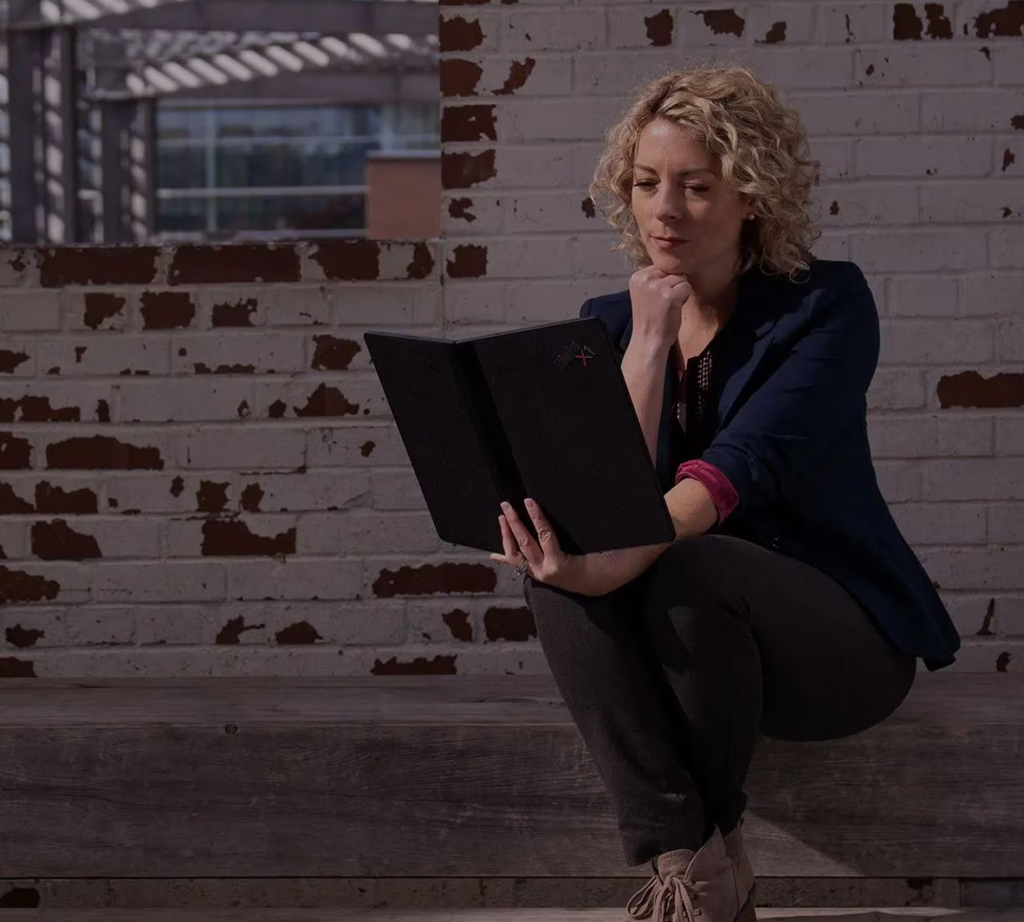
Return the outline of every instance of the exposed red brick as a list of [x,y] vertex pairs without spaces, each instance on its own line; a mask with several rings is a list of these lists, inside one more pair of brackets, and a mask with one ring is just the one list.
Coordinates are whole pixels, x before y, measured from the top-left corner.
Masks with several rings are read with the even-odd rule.
[[246,625],[243,616],[239,616],[229,620],[218,633],[214,643],[221,645],[227,645],[238,644],[242,633],[246,631],[259,630],[264,628],[266,624]]
[[449,216],[455,219],[461,219],[470,222],[477,220],[476,216],[469,210],[474,202],[469,198],[450,199],[448,208]]
[[20,365],[29,360],[29,356],[26,353],[13,351],[4,349],[0,349],[0,373],[13,373]]
[[6,432],[0,432],[0,468],[5,470],[26,469],[31,467],[32,446],[29,440]]
[[86,351],[87,351],[88,347],[84,346],[78,346],[74,348],[75,354],[75,360],[76,364],[80,364],[83,356]]
[[742,36],[745,24],[745,20],[732,9],[721,9],[717,10],[695,10],[693,14],[702,16],[707,27],[715,34],[732,34],[738,36]]
[[161,330],[186,328],[190,327],[195,317],[196,309],[189,294],[185,292],[158,292],[146,291],[141,296],[141,311],[144,330]]
[[20,625],[13,625],[5,630],[5,638],[8,643],[15,647],[24,649],[35,645],[37,641],[45,637],[45,631],[36,629],[25,629]]
[[536,64],[536,59],[528,57],[522,62],[511,62],[509,74],[501,88],[494,91],[495,96],[510,95],[525,85]]
[[88,487],[75,490],[65,490],[61,487],[52,485],[47,481],[42,481],[36,484],[35,497],[36,513],[52,515],[73,515],[94,514],[98,513],[98,497],[96,492]]
[[0,481],[0,515],[13,514],[27,514],[35,512],[35,508],[15,492],[12,485],[6,482]]
[[356,341],[340,338],[325,334],[314,336],[315,350],[311,365],[312,370],[347,370],[355,355],[362,351],[361,345]]
[[53,408],[48,397],[27,395],[19,399],[0,398],[0,422],[6,423],[21,422],[79,422],[82,414],[79,407],[71,407]]
[[484,614],[485,635],[489,641],[525,641],[538,636],[533,615],[529,608],[525,607],[511,608],[491,607]]
[[312,257],[320,266],[326,278],[330,280],[353,281],[373,281],[378,279],[380,274],[379,258],[380,254],[380,247],[378,242],[370,240],[329,240],[321,241]]
[[110,422],[110,409],[109,402],[104,399],[97,400],[96,414],[97,420],[101,422]]
[[443,143],[456,142],[470,142],[486,139],[497,140],[495,106],[491,105],[448,106],[443,110],[441,124],[441,139]]
[[46,447],[47,467],[51,469],[78,469],[162,470],[165,465],[158,448],[135,446],[109,436],[74,437]]
[[996,671],[1004,673],[1008,671],[1007,668],[1012,658],[1009,652],[1004,651],[997,656],[996,663]]
[[203,524],[203,541],[201,551],[202,556],[279,556],[296,553],[297,528],[293,527],[275,536],[255,535],[244,521],[210,519]]
[[237,409],[237,414],[239,418],[246,419],[251,416],[251,410],[248,401],[243,400],[239,405]]
[[1014,116],[1010,119],[1012,129],[1013,128],[1016,130],[1024,130],[1024,114],[1020,115]]
[[262,500],[266,493],[258,483],[250,483],[243,489],[240,499],[241,507],[244,511],[252,513],[260,512]]
[[404,566],[395,571],[383,569],[372,586],[375,596],[383,598],[399,595],[419,595],[439,593],[470,592],[493,592],[497,579],[494,569],[482,564],[447,564],[427,564],[417,567]]
[[829,211],[830,215],[838,215],[840,212],[840,207],[838,201],[833,201],[830,206]]
[[268,407],[268,416],[271,418],[283,418],[287,410],[287,405],[281,400],[277,400]]
[[103,556],[95,537],[76,532],[63,519],[57,519],[51,522],[34,522],[31,529],[31,544],[33,554],[43,560],[67,560],[78,561],[86,559],[99,558]]
[[121,313],[127,302],[126,298],[115,294],[95,292],[88,292],[85,296],[84,324],[94,330],[98,329],[103,322]]
[[453,639],[464,642],[473,642],[473,632],[469,613],[460,609],[456,609],[442,615],[442,619],[450,631]]
[[439,4],[442,6],[468,6],[485,5],[489,4],[492,0],[439,0]]
[[369,457],[375,447],[375,442],[371,441],[367,441],[360,446],[360,452],[363,457]]
[[235,244],[222,246],[196,245],[180,245],[175,250],[168,277],[171,284],[287,283],[301,281],[300,258],[294,245],[261,244]]
[[644,21],[646,28],[646,35],[651,46],[666,46],[671,45],[674,27],[674,21],[671,11],[664,9],[651,16],[645,16]]
[[440,62],[439,75],[441,94],[445,98],[477,96],[477,88],[484,72],[482,67],[474,62],[461,59],[443,59]]
[[981,13],[976,17],[975,22],[976,35],[980,38],[997,37],[1021,37],[1024,33],[1024,0],[1008,0],[1007,4],[1002,8]]
[[395,656],[388,661],[376,660],[370,674],[377,675],[453,675],[457,674],[455,663],[458,655],[436,655],[432,660],[424,657],[419,657],[410,662],[400,663]]
[[349,415],[357,415],[360,408],[359,404],[350,403],[337,388],[321,384],[316,389],[309,397],[304,407],[294,407],[296,417],[302,418],[315,417],[337,417]]
[[442,152],[441,160],[442,186],[445,190],[462,189],[493,179],[496,175],[495,158],[496,150],[490,149],[478,153],[464,152],[452,153]]
[[444,53],[472,51],[484,43],[484,35],[479,20],[468,20],[461,16],[446,18],[440,15],[438,32],[439,50]]
[[303,621],[288,626],[275,633],[275,639],[279,645],[310,645],[324,639],[315,628],[307,622]]
[[10,603],[31,602],[56,599],[59,589],[59,584],[42,576],[30,574],[20,570],[13,570],[0,565],[0,603]]
[[596,209],[595,204],[589,196],[582,201],[581,206],[583,212],[587,217],[592,218],[596,216]]
[[985,55],[987,60],[990,61],[992,60],[991,56],[991,52],[988,46],[983,46],[977,50]]
[[486,246],[465,244],[454,247],[452,251],[453,258],[448,260],[446,269],[449,278],[480,278],[486,276],[488,250]]
[[406,278],[410,280],[419,280],[427,278],[434,272],[435,262],[430,247],[423,243],[415,243],[413,257],[406,269]]
[[925,3],[925,14],[927,25],[926,33],[930,38],[945,39],[952,39],[953,33],[951,22],[945,15],[943,5],[939,3]]
[[[200,362],[193,364],[193,369],[196,374],[255,374],[255,365],[251,364],[222,364],[215,367],[217,368],[211,368],[204,363]],[[275,373],[273,369],[264,369],[265,373]]]
[[1024,406],[1024,373],[1016,372],[1006,372],[996,374],[990,378],[986,378],[976,371],[967,371],[956,374],[943,376],[939,381],[936,390],[942,408],[955,407],[1007,408]]
[[787,25],[784,21],[774,22],[763,40],[759,40],[758,43],[771,44],[783,42],[786,37]]
[[[22,660],[12,657],[0,657],[0,678],[33,678],[37,677],[34,669],[34,665],[33,661],[27,660]],[[10,892],[4,895],[8,896]]]
[[89,246],[85,247],[44,247],[37,250],[40,267],[40,285],[45,288],[75,285],[145,285],[153,283],[156,276],[159,251],[158,247],[128,246]]
[[212,327],[253,327],[252,316],[258,308],[258,301],[254,298],[240,299],[234,303],[226,303],[215,304],[212,309]]
[[172,481],[169,493],[177,498],[184,492],[184,479],[180,476],[176,476]]
[[922,38],[924,23],[918,15],[912,3],[898,3],[894,5],[893,18],[893,39],[898,40],[919,40]]
[[226,482],[214,482],[206,480],[202,480],[196,494],[197,511],[207,513],[220,513],[227,507],[228,501],[227,491],[231,483]]

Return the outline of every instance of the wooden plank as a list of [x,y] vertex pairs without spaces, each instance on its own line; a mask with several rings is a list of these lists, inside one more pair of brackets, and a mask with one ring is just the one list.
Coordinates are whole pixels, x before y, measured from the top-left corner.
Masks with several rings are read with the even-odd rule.
[[[649,869],[624,866],[611,802],[548,677],[395,677],[364,679],[5,680],[0,683],[0,770],[0,865],[9,877],[479,877],[646,876]],[[880,726],[846,740],[809,744],[762,741],[749,778],[748,840],[756,869],[761,876],[1024,877],[1024,786],[1020,770],[1024,741],[1020,677],[922,675],[904,709]]]

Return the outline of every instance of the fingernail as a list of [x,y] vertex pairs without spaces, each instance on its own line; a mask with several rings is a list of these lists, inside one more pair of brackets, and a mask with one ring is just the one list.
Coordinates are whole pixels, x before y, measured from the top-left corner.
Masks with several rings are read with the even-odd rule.
[[510,510],[510,506],[508,502],[502,502],[501,504],[501,508],[506,511]]
[[529,508],[534,508],[535,504],[533,500],[531,499],[526,499],[525,501],[525,505]]

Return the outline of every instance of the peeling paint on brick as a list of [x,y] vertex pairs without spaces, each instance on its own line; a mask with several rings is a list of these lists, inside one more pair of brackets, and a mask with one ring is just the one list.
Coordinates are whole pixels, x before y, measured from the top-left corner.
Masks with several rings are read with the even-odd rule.
[[[203,362],[193,363],[193,369],[196,374],[255,374],[255,365],[251,364],[221,364],[212,369]],[[276,373],[274,369],[263,369],[264,373],[271,374]]]
[[375,447],[375,442],[371,441],[367,441],[360,446],[360,452],[363,457],[369,457]]
[[196,310],[190,295],[184,292],[157,292],[147,291],[142,294],[140,312],[143,319],[143,330],[154,330],[181,329],[190,327],[195,317]]
[[462,59],[443,59],[440,63],[439,76],[442,97],[447,98],[472,96],[476,95],[479,82],[484,74],[481,66],[473,62]]
[[1017,130],[1024,130],[1024,114],[1014,116],[1010,118],[1011,127]]
[[[13,657],[0,657],[0,678],[36,678],[33,661],[20,660]],[[0,900],[0,908],[6,908],[20,905],[11,899],[11,891],[7,891]]]
[[421,280],[429,277],[434,272],[435,262],[430,247],[423,243],[415,243],[413,257],[406,269],[406,279],[411,280]]
[[894,5],[893,18],[893,38],[900,41],[909,40],[918,40],[922,38],[923,28],[923,22],[917,13],[912,3],[898,3]]
[[451,199],[448,208],[449,216],[454,219],[464,220],[471,223],[477,219],[469,209],[472,207],[473,203],[471,199],[467,197]]
[[981,38],[996,37],[1021,37],[1024,33],[1024,0],[1008,0],[1007,4],[1002,8],[981,13],[975,18],[975,28],[977,37]]
[[246,486],[241,494],[240,501],[241,507],[245,512],[256,513],[261,511],[261,503],[266,493],[258,483],[251,483]]
[[651,46],[671,46],[674,26],[674,22],[671,11],[664,9],[651,16],[645,16],[644,21],[646,28],[646,35]]
[[0,423],[27,422],[81,422],[81,412],[79,407],[52,408],[49,397],[27,395],[19,399],[0,398]]
[[0,515],[15,514],[25,514],[34,512],[35,510],[32,504],[20,497],[14,490],[12,485],[6,482],[0,481]]
[[536,64],[536,59],[528,57],[522,62],[511,62],[508,76],[500,89],[494,91],[495,96],[510,95],[525,85]]
[[745,24],[745,20],[732,9],[721,9],[719,10],[695,10],[693,15],[699,15],[703,17],[706,26],[715,34],[732,34],[736,36],[742,36]]
[[286,283],[301,281],[300,258],[294,245],[259,244],[237,244],[218,246],[185,244],[175,248],[169,274],[169,283],[174,284]]
[[95,436],[73,438],[49,445],[46,449],[48,469],[78,469],[163,470],[165,464],[157,447],[139,447],[108,436]]
[[288,406],[281,400],[277,400],[268,407],[268,416],[271,418],[284,418]]
[[237,414],[239,418],[246,419],[251,416],[251,409],[247,401],[243,400],[239,405],[237,409]]
[[830,206],[829,213],[834,216],[840,214],[840,207],[838,201],[833,201]]
[[176,476],[172,481],[169,493],[176,498],[182,494],[184,490],[184,479],[180,476]]
[[956,407],[999,408],[1007,408],[1024,406],[1024,373],[1016,372],[997,373],[990,378],[986,378],[976,371],[967,371],[956,374],[943,376],[939,381],[936,390],[942,408]]
[[213,327],[253,327],[252,317],[258,306],[258,301],[254,298],[240,299],[234,303],[227,302],[216,304],[212,307],[211,322]]
[[56,519],[51,522],[34,522],[31,529],[31,545],[33,554],[42,560],[66,560],[77,561],[103,557],[102,553],[95,537],[77,532],[68,526],[64,519]]
[[52,485],[47,481],[41,481],[36,485],[35,496],[36,512],[41,514],[56,515],[73,515],[94,514],[98,512],[98,497],[96,492],[88,487],[74,490],[65,490],[61,487]]
[[991,598],[988,603],[982,625],[975,636],[993,636],[992,623],[994,619],[995,611],[995,599]]
[[361,405],[350,403],[338,389],[321,383],[309,397],[305,406],[293,408],[297,418],[320,417],[338,417],[358,414]]
[[496,175],[495,158],[496,150],[491,149],[476,153],[465,152],[451,153],[442,152],[441,165],[442,185],[445,190],[462,189],[493,179]]
[[443,614],[442,619],[450,631],[453,639],[462,642],[472,642],[473,638],[472,625],[470,621],[470,613],[461,609],[453,609],[455,610]]
[[513,608],[491,607],[484,614],[485,635],[488,641],[508,641],[513,642],[526,641],[537,636],[537,632],[533,614],[527,606]]
[[1006,673],[1008,670],[1008,666],[1012,658],[1009,652],[1004,651],[997,656],[996,663],[996,672]]
[[203,541],[201,549],[202,556],[269,556],[282,557],[288,554],[294,554],[296,550],[297,529],[293,527],[275,536],[255,535],[244,521],[210,519],[203,524]]
[[492,0],[439,0],[440,6],[468,6],[485,5],[489,4]]
[[1008,148],[1004,151],[1001,171],[1005,172],[1015,161],[1016,159],[1014,152]]
[[325,334],[314,336],[315,351],[310,367],[315,370],[347,370],[355,355],[363,350],[358,342]]
[[982,46],[979,51],[985,55],[987,60],[992,61],[990,49],[986,46]]
[[953,39],[953,32],[951,22],[944,12],[943,4],[938,3],[925,3],[925,15],[927,23],[926,33],[929,37],[939,39]]
[[20,570],[13,570],[0,565],[0,603],[34,602],[44,600],[52,600],[56,598],[59,590],[59,584],[42,576],[30,574]]
[[97,400],[96,413],[97,420],[101,422],[109,422],[111,421],[109,401],[103,399]]
[[456,675],[456,664],[457,655],[451,655],[439,655],[431,659],[419,657],[410,662],[399,663],[396,656],[387,661],[376,660],[370,674],[377,675]]
[[460,15],[448,19],[440,15],[438,29],[439,50],[443,53],[470,51],[479,47],[484,41],[484,35],[479,20],[468,20]]
[[32,446],[29,440],[16,436],[11,433],[0,432],[0,468],[5,470],[26,469],[31,467]]
[[466,244],[455,246],[452,251],[452,258],[447,261],[446,271],[450,278],[480,278],[486,276],[488,251],[486,246]]
[[14,373],[20,365],[29,360],[29,356],[22,352],[16,352],[9,350],[0,349],[0,373]]
[[45,637],[45,631],[37,629],[25,629],[20,625],[13,625],[5,630],[5,636],[6,642],[17,648],[22,649],[36,645],[37,641]]
[[443,143],[456,142],[471,142],[485,139],[497,140],[495,113],[496,107],[492,105],[467,105],[465,106],[449,106],[443,110],[441,124],[441,139]]
[[225,509],[228,503],[227,492],[231,484],[227,482],[217,482],[202,480],[196,493],[196,501],[197,511],[205,513],[220,513]]
[[774,23],[771,27],[763,40],[759,40],[757,43],[771,44],[783,42],[786,37],[787,23],[780,21]]
[[99,329],[101,324],[121,313],[127,302],[125,297],[108,293],[90,292],[85,295],[84,325],[94,330]]
[[215,639],[215,643],[219,645],[227,645],[238,644],[241,634],[245,631],[259,630],[264,628],[265,624],[252,625],[246,626],[242,615],[229,620],[218,633]]
[[323,639],[315,627],[307,622],[303,621],[288,626],[275,633],[276,642],[281,645],[311,645]]
[[375,241],[321,241],[312,257],[320,266],[327,280],[350,281],[373,281],[378,279],[380,274],[380,245]]
[[388,598],[397,595],[417,595],[460,592],[481,593],[493,592],[498,580],[494,569],[482,564],[446,563],[437,565],[427,564],[418,567],[404,566],[395,571],[387,569],[382,570],[372,585],[375,597]]
[[82,247],[43,247],[36,250],[40,266],[40,285],[45,288],[63,287],[73,285],[146,285],[154,282],[159,252],[159,248],[138,246],[126,247],[102,246]]
[[583,200],[581,205],[583,213],[588,217],[592,218],[596,216],[596,211],[595,204],[589,196]]

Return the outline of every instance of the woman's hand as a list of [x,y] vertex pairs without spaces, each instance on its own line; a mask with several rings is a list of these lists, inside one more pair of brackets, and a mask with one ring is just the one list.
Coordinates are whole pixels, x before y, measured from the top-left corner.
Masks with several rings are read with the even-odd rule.
[[533,537],[510,504],[506,502],[501,503],[505,515],[499,515],[504,555],[491,554],[490,559],[518,566],[525,557],[528,565],[523,575],[530,575],[535,581],[546,583],[568,591],[583,592],[584,559],[582,555],[567,554],[560,548],[556,537],[540,507],[530,499],[525,499],[525,505],[537,532],[537,540]]
[[652,265],[641,268],[630,276],[629,289],[633,322],[633,336],[654,342],[659,346],[670,345],[677,341],[681,324],[681,308],[693,292],[685,276],[665,273]]

